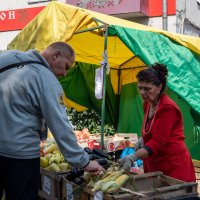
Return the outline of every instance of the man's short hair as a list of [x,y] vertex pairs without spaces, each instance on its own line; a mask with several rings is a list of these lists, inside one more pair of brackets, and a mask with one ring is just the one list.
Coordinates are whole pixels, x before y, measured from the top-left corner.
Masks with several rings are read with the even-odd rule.
[[55,42],[51,44],[46,48],[53,48],[53,49],[62,51],[64,53],[69,56],[74,56],[75,53],[72,47],[66,43],[62,42]]

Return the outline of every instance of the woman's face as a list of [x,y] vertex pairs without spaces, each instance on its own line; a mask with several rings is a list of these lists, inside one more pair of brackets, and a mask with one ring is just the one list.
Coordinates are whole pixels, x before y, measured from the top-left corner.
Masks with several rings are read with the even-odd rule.
[[158,97],[160,93],[162,86],[162,84],[158,85],[160,86],[155,86],[153,83],[149,82],[138,82],[138,87],[142,97],[145,102],[154,102],[158,100]]

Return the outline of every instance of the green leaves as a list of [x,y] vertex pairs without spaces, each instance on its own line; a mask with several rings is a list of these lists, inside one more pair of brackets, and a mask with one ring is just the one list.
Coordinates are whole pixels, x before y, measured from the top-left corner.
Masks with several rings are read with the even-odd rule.
[[[82,112],[78,112],[74,109],[68,109],[68,115],[69,119],[75,128],[77,130],[81,130],[85,128],[88,128],[89,132],[93,134],[100,133],[101,131],[101,120],[100,116],[96,113],[97,112],[91,109],[87,109],[89,110]],[[106,123],[104,127],[104,128],[106,135],[113,135],[115,132],[115,130],[113,126],[109,124]]]

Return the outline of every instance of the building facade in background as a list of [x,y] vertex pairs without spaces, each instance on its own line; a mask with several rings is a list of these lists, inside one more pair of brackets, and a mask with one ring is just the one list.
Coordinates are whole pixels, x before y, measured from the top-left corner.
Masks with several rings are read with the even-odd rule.
[[[157,28],[162,29],[162,11],[163,5],[162,7],[163,1],[161,0],[66,0],[66,3],[77,6],[106,14],[112,15],[121,18],[129,20],[135,22],[150,26]],[[168,15],[168,30],[172,32],[176,32],[176,0],[167,0],[168,6],[167,5]]]
[[[92,10],[95,11],[121,18],[142,24],[160,29],[162,29],[163,25],[163,0],[58,0],[61,2]],[[24,27],[37,15],[43,10],[50,0],[0,0],[0,35],[1,41],[0,46],[0,50],[3,50],[7,48],[7,46],[18,33]],[[199,4],[200,0],[167,0],[167,11],[168,31],[172,32],[176,32],[185,34],[199,36],[200,31],[199,27],[200,11]]]
[[[0,46],[0,50],[4,50],[8,47],[7,46],[14,38],[20,31],[22,29],[38,14],[40,13],[43,8],[48,4],[50,0],[0,0],[0,37],[1,41]],[[58,0],[65,3],[67,1],[65,0]]]
[[185,34],[188,35],[193,36],[200,37],[200,0],[178,0],[176,1],[177,9],[177,33]]

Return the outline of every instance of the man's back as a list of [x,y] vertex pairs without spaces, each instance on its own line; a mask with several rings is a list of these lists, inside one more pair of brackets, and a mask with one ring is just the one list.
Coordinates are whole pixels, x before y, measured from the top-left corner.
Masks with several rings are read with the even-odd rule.
[[0,138],[0,155],[15,158],[32,158],[39,157],[39,142],[40,138],[38,133],[42,124],[42,114],[40,106],[40,101],[42,93],[43,94],[48,81],[51,80],[50,83],[59,84],[56,78],[53,74],[44,60],[42,60],[35,55],[36,51],[30,51],[27,53],[16,51],[7,51],[7,52],[0,54],[0,61],[1,59],[0,69],[8,65],[29,60],[40,61],[44,66],[32,63],[26,65],[13,68],[0,73],[0,94],[1,98],[0,111],[0,117],[1,121],[0,132],[1,137]]

